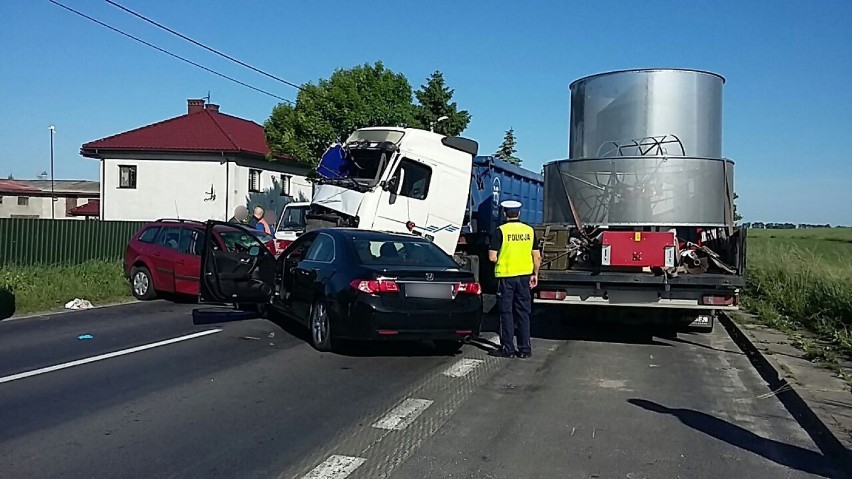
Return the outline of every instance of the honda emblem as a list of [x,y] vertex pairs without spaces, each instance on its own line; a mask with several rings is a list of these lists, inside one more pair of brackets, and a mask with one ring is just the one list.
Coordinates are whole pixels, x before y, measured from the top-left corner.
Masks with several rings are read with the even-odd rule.
[[434,279],[434,274],[432,273],[426,273],[426,280],[429,281],[433,281]]

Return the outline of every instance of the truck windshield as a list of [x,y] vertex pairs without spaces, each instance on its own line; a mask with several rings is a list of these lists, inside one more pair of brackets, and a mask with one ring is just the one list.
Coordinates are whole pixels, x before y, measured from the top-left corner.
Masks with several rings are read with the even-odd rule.
[[329,149],[323,156],[317,168],[317,173],[324,178],[323,182],[335,184],[349,188],[358,189],[374,186],[392,158],[397,145],[404,135],[403,132],[391,130],[357,130],[346,140],[345,145],[337,145]]
[[361,182],[371,182],[378,179],[381,169],[388,163],[388,153],[377,149],[362,149],[354,148],[349,150],[349,155],[352,165],[350,169],[350,177]]
[[360,190],[374,186],[392,157],[393,153],[381,147],[374,147],[370,145],[360,146],[353,145],[346,148],[338,147],[329,150],[323,157],[316,171],[324,178],[322,182]]
[[306,224],[305,219],[305,214],[309,206],[299,206],[297,207],[285,207],[277,227],[277,231],[285,231],[300,230],[304,228]]

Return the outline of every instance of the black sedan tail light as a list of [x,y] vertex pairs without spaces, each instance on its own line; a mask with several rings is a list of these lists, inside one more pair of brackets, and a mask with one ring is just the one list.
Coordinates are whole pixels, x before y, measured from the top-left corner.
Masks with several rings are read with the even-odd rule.
[[472,282],[468,283],[459,283],[455,288],[455,294],[469,294],[480,295],[482,292],[481,285],[476,282]]
[[361,292],[369,294],[388,293],[397,293],[400,291],[399,286],[394,280],[380,279],[378,280],[353,280],[350,284],[351,287]]

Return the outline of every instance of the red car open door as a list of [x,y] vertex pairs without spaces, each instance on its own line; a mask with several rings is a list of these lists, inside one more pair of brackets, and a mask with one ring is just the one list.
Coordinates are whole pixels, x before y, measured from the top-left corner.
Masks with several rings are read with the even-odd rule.
[[216,221],[207,221],[205,237],[205,245],[201,255],[201,270],[199,302],[232,305],[234,314],[239,317],[229,317],[222,309],[208,308],[200,308],[193,311],[194,319],[198,322],[217,322],[258,316],[273,299],[276,270],[276,258],[247,226]]

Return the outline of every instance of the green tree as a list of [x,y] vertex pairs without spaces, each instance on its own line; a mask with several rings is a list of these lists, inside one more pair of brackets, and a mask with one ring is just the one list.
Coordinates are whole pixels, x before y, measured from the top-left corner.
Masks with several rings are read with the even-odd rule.
[[286,155],[306,164],[315,165],[321,156],[332,143],[343,140],[356,129],[371,126],[407,126],[415,123],[411,86],[405,76],[386,69],[380,61],[372,65],[366,64],[348,69],[338,69],[327,79],[320,80],[317,84],[305,84],[298,94],[295,104],[278,104],[264,125],[268,144],[272,155]]
[[521,165],[522,160],[513,155],[517,152],[516,147],[516,139],[514,133],[514,129],[510,128],[506,133],[503,141],[499,148],[494,154],[494,156],[515,165]]
[[[454,90],[447,88],[443,75],[440,71],[435,71],[429,77],[426,84],[414,93],[418,103],[415,107],[415,126],[427,130],[432,130],[443,135],[452,136],[458,135],[466,129],[470,122],[471,116],[467,110],[458,111],[457,103],[452,101]],[[447,118],[439,122],[437,120],[443,117]]]
[[737,193],[734,193],[733,198],[733,219],[735,223],[740,221],[744,218],[738,212],[736,201],[739,197]]

